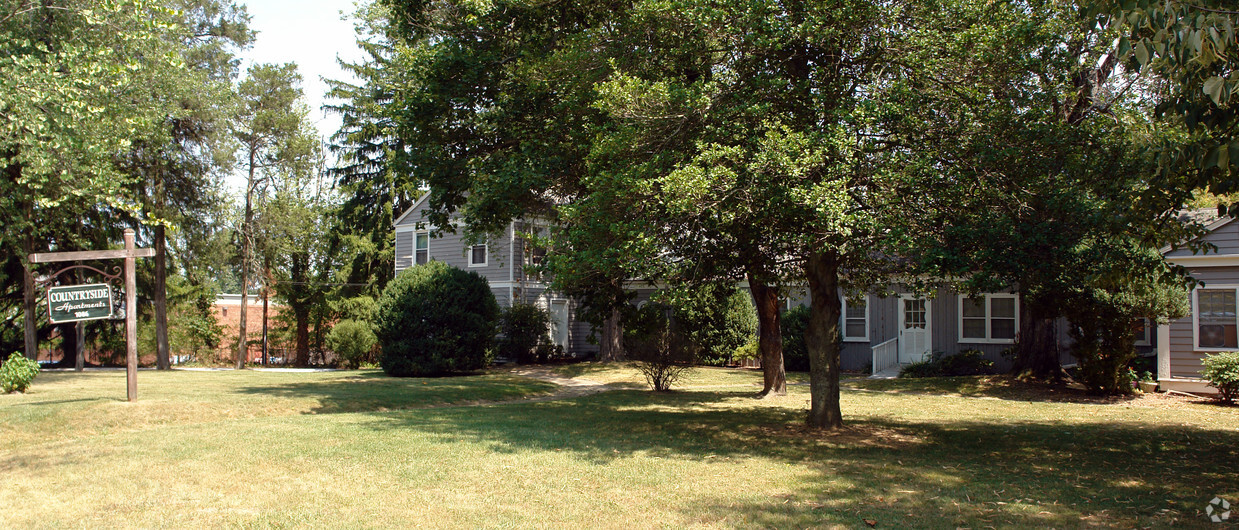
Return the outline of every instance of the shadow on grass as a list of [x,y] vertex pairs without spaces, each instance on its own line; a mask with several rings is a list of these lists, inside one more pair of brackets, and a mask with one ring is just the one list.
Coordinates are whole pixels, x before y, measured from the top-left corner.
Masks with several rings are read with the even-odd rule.
[[474,404],[548,395],[558,389],[558,385],[525,378],[500,375],[476,375],[465,377],[423,378],[394,378],[381,373],[363,373],[322,381],[310,381],[243,387],[236,390],[241,393],[297,399],[315,399],[319,404],[308,412],[313,414],[382,411],[450,405]]
[[52,405],[85,402],[122,402],[128,400],[118,397],[94,397],[92,398],[66,399],[62,400],[49,400],[39,401],[19,402],[14,405],[18,406]]
[[762,527],[863,526],[866,518],[891,527],[1022,526],[1166,526],[1209,522],[1196,518],[1215,495],[1233,499],[1239,497],[1239,433],[1183,426],[1136,423],[1029,421],[988,422],[965,418],[936,421],[913,421],[871,416],[850,418],[849,429],[829,435],[802,428],[803,411],[786,408],[747,406],[748,392],[690,392],[669,394],[617,391],[573,400],[462,409],[442,409],[374,415],[374,429],[408,429],[435,434],[442,442],[482,443],[494,452],[561,451],[601,466],[639,454],[646,457],[699,461],[711,465],[741,465],[747,459],[768,459],[808,470],[793,482],[779,485],[792,493],[776,497],[704,498],[694,501],[690,517],[715,524]]
[[881,379],[858,378],[846,380],[841,383],[843,388],[864,391],[914,394],[957,395],[971,397],[986,397],[1011,401],[1109,404],[1130,401],[1137,398],[1136,394],[1112,396],[1101,396],[1089,394],[1084,389],[1066,385],[1054,385],[1024,382],[1006,375]]

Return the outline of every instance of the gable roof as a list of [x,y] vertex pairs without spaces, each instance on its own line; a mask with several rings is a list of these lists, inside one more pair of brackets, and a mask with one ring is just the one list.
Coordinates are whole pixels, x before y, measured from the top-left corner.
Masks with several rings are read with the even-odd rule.
[[[1185,223],[1196,222],[1205,224],[1204,229],[1205,233],[1198,237],[1190,240],[1179,243],[1179,245],[1168,245],[1159,250],[1161,254],[1169,258],[1173,257],[1167,255],[1173,252],[1188,250],[1182,246],[1191,241],[1196,241],[1203,240],[1210,237],[1213,233],[1222,228],[1235,221],[1237,218],[1227,216],[1221,217],[1217,217],[1215,209],[1208,209],[1214,215],[1199,215],[1204,210],[1198,211],[1189,211],[1180,214],[1179,220]],[[1201,255],[1194,252],[1188,255],[1197,256]],[[1177,258],[1186,257],[1186,256],[1172,256]],[[1223,254],[1219,252],[1215,256]]]
[[429,189],[426,189],[418,199],[403,213],[393,222],[393,227],[401,225],[407,216],[408,216],[426,202],[430,195]]

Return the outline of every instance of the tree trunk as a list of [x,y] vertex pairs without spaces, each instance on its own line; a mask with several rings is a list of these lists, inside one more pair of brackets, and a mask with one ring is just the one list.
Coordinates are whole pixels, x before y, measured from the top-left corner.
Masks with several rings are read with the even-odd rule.
[[23,285],[24,336],[25,340],[25,356],[32,360],[37,360],[37,326],[36,299],[34,275],[30,264],[26,264]]
[[61,343],[62,357],[55,365],[61,368],[66,368],[72,365],[78,354],[76,348],[78,343],[77,330],[77,322],[60,324],[57,326],[61,336]]
[[76,332],[76,353],[74,369],[79,372],[84,371],[85,353],[85,327],[83,322],[75,322]]
[[604,320],[602,329],[599,356],[599,360],[603,362],[611,362],[618,361],[623,359],[622,339],[622,316],[618,307],[613,307],[609,316]]
[[1013,373],[1024,377],[1057,382],[1062,380],[1062,371],[1056,346],[1056,339],[1054,331],[1054,319],[1041,317],[1035,301],[1030,299],[1022,299],[1020,306],[1020,329],[1016,355],[1013,366]]
[[298,366],[304,367],[309,365],[310,361],[309,336],[308,328],[309,322],[309,307],[302,306],[294,310],[294,314],[296,322],[296,361]]
[[253,216],[252,205],[252,196],[255,186],[255,149],[249,148],[249,166],[244,217],[242,226],[241,259],[241,304],[239,316],[239,341],[237,346],[236,369],[244,369],[247,360],[248,350],[246,338],[246,325],[248,294],[248,271],[250,248],[250,230]]
[[[34,252],[34,240],[33,229],[26,235],[23,261],[24,269],[23,292],[23,310],[25,353],[28,359],[37,361],[37,335],[35,278],[32,264],[28,262],[29,255]],[[29,199],[25,204],[26,219],[33,220],[33,199]],[[20,176],[20,168],[16,171]]]
[[758,317],[759,348],[763,373],[763,390],[759,393],[760,397],[775,395],[786,395],[786,376],[782,350],[782,342],[780,322],[781,316],[779,309],[778,290],[756,278],[751,272],[747,277]]
[[[170,350],[167,329],[166,263],[166,234],[164,225],[160,224],[154,227],[155,270],[154,281],[154,305],[157,349],[156,366],[159,370],[170,370]],[[156,200],[161,204],[163,199],[157,196]],[[158,207],[162,210],[162,204]]]
[[268,286],[264,285],[263,291],[262,334],[262,342],[261,346],[262,358],[262,364],[265,366],[269,364],[269,339],[268,335],[269,327],[269,291]]
[[810,387],[811,393],[808,423],[811,428],[837,429],[843,426],[840,407],[840,336],[839,323],[842,305],[839,293],[839,266],[837,254],[830,252],[812,254],[806,262],[805,269],[811,296],[810,315],[805,337],[810,363]]

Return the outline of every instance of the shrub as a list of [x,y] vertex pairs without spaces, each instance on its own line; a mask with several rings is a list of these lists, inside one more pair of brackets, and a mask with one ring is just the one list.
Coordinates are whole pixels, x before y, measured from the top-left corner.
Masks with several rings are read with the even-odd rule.
[[783,348],[784,367],[786,371],[809,372],[809,358],[804,337],[804,333],[808,325],[810,309],[804,306],[798,306],[784,313],[781,319],[781,329]]
[[451,267],[441,262],[432,261],[405,270],[389,283],[379,299],[375,330],[382,352],[381,364],[385,372],[394,376],[427,376],[482,369],[493,359],[493,347],[499,308],[486,280],[480,275]]
[[905,365],[900,369],[899,378],[915,378],[938,377],[942,376],[939,365],[931,359],[924,360],[915,362]]
[[993,361],[986,359],[981,351],[974,349],[968,349],[949,356],[943,356],[937,361],[944,376],[960,376],[983,375],[995,373]]
[[20,392],[24,393],[29,387],[32,381],[37,375],[39,371],[39,366],[37,362],[30,360],[15,351],[0,367],[0,389],[5,393]]
[[501,330],[504,336],[499,345],[499,352],[502,356],[513,359],[522,364],[547,361],[552,350],[539,346],[548,343],[549,316],[546,311],[534,305],[517,303],[504,311],[501,320]]
[[548,341],[544,341],[537,346],[536,351],[536,358],[538,363],[545,363],[565,359],[566,357],[563,346],[552,344]]
[[906,365],[900,371],[899,378],[943,377],[982,375],[995,373],[993,361],[986,359],[981,351],[973,349],[967,349],[952,355],[945,355],[941,352],[934,352],[928,359]]
[[1218,389],[1220,398],[1223,402],[1232,403],[1239,394],[1239,352],[1227,352],[1214,355],[1207,355],[1203,361],[1204,368],[1201,375],[1209,381],[1209,385]]
[[748,293],[728,285],[708,285],[702,286],[683,287],[660,293],[661,300],[667,303],[663,306],[672,308],[673,317],[682,333],[699,348],[700,353],[698,361],[703,364],[722,366],[728,364],[734,351],[749,341],[757,332],[757,319],[756,310]]
[[746,291],[736,290],[727,298],[722,327],[717,334],[717,339],[704,347],[708,346],[713,357],[717,358],[725,356],[724,362],[729,362],[736,351],[751,343],[756,347],[758,320],[755,307],[751,295]]
[[732,355],[733,360],[741,362],[760,358],[759,341],[755,336],[743,345],[736,349]]
[[[657,323],[642,322],[648,326],[637,333],[628,334],[625,340],[626,352],[655,391],[666,391],[689,370],[696,360],[697,348],[685,334],[680,332],[673,323],[664,319]],[[646,313],[657,314],[653,310]],[[645,307],[653,307],[652,303]]]
[[372,362],[371,355],[377,340],[370,324],[366,322],[347,319],[336,324],[326,337],[326,347],[336,353],[341,362],[346,368],[355,369],[359,368],[363,363]]

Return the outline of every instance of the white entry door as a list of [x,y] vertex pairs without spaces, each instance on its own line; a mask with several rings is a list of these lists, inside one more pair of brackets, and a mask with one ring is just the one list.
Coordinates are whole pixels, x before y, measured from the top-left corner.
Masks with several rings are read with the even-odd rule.
[[930,304],[927,299],[913,297],[909,295],[901,295],[899,303],[899,322],[898,359],[900,363],[906,363],[917,362],[927,358],[931,350],[931,319]]
[[567,352],[569,345],[569,314],[568,305],[566,300],[552,300],[549,307],[549,313],[551,324],[551,335],[552,343],[560,346]]

